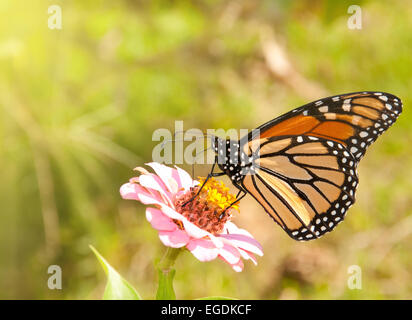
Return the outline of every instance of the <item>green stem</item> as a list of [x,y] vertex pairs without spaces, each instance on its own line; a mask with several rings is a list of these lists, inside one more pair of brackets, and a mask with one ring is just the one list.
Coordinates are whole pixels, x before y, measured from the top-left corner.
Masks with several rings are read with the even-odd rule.
[[157,268],[165,271],[166,272],[173,266],[175,261],[182,250],[181,248],[175,248],[167,247],[167,249],[164,255],[159,262],[157,266]]
[[157,265],[159,280],[158,289],[156,295],[156,300],[165,300],[176,299],[173,287],[173,280],[175,273],[175,269],[171,268],[173,267],[175,261],[182,250],[181,248],[175,249],[177,248],[172,248],[168,247],[166,252],[162,258]]

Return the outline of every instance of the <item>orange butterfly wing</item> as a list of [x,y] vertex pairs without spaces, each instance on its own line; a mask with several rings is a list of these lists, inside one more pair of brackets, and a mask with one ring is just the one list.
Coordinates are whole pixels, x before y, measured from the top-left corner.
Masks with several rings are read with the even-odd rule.
[[330,231],[344,219],[348,209],[355,201],[355,194],[358,181],[356,168],[367,147],[395,122],[402,110],[402,104],[400,99],[390,94],[377,92],[361,92],[330,97],[313,102],[292,111],[263,125],[240,141],[243,151],[250,157],[254,158],[254,174],[246,175],[240,185],[258,201],[275,221],[295,240],[308,240],[315,239]]
[[402,111],[402,104],[399,98],[391,94],[379,92],[359,92],[329,97],[307,104],[265,124],[256,129],[259,133],[260,138],[266,138],[287,135],[307,135],[325,138],[339,142],[346,146],[355,157],[359,159],[364,155],[366,148],[376,140],[378,136],[388,129],[396,120]]

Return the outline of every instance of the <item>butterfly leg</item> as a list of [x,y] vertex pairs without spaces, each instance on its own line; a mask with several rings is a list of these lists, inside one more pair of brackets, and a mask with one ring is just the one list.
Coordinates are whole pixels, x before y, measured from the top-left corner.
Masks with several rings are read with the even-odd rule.
[[[247,192],[246,192],[243,190],[239,190],[239,191],[236,196],[236,200],[233,202],[220,214],[219,219],[222,219],[228,209],[230,209],[233,205],[237,203],[246,196]],[[242,192],[243,194],[240,196],[239,196]]]
[[214,169],[217,162],[217,157],[216,157],[210,173],[207,176],[205,180],[196,194],[190,199],[183,204],[182,207],[186,206],[188,203],[193,201],[200,193],[203,188],[207,182],[211,177],[216,177],[221,176],[226,174],[223,172],[213,173]]

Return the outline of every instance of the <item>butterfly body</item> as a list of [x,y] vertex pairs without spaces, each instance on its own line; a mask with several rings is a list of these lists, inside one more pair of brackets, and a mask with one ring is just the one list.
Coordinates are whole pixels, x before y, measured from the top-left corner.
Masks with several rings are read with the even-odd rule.
[[355,194],[358,183],[357,167],[367,148],[385,131],[394,123],[402,110],[402,104],[398,98],[390,94],[379,92],[358,92],[324,98],[293,110],[262,125],[238,141],[221,139],[214,136],[212,146],[216,154],[216,162],[223,173],[227,175],[235,186],[246,194],[250,194],[281,227],[295,240],[310,240],[315,239],[332,230],[344,219],[350,206],[355,202]]

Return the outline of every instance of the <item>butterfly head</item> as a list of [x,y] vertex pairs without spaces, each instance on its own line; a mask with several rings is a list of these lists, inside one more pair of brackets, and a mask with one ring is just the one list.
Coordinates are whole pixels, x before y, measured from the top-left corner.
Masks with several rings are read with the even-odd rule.
[[216,155],[217,163],[220,169],[224,172],[230,177],[232,181],[236,182],[241,180],[245,174],[250,172],[251,165],[247,156],[240,148],[240,142],[236,140],[224,139],[214,136],[212,138],[212,147]]
[[219,154],[219,150],[225,148],[225,140],[217,136],[212,135],[211,138],[211,142],[212,148],[216,154]]
[[231,140],[226,140],[216,136],[212,136],[212,147],[217,157],[219,166],[225,163],[227,159],[229,151],[228,148],[229,143],[226,143],[230,141]]

